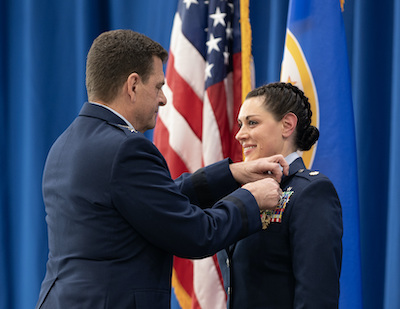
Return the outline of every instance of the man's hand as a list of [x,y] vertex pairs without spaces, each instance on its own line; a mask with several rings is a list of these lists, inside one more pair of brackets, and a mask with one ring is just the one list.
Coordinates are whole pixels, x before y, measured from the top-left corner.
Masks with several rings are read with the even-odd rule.
[[289,170],[289,166],[282,155],[275,155],[270,157],[257,159],[257,160],[236,163],[230,164],[230,168],[233,176],[238,183],[244,184],[265,178],[274,178],[278,182],[280,182],[282,177],[282,168],[284,174],[288,175]]
[[266,178],[251,183],[245,184],[242,188],[246,189],[252,193],[256,200],[261,211],[262,210],[271,210],[275,208],[278,204],[282,191],[278,183],[274,179],[270,178]]

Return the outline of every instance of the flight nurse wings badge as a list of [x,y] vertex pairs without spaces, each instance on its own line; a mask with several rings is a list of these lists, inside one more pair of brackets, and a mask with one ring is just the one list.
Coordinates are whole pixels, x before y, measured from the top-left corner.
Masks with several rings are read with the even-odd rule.
[[292,187],[288,187],[282,194],[276,209],[273,211],[271,219],[271,222],[280,223],[281,223],[283,213],[285,209],[288,202],[289,202],[290,198],[294,192],[293,190],[292,192]]

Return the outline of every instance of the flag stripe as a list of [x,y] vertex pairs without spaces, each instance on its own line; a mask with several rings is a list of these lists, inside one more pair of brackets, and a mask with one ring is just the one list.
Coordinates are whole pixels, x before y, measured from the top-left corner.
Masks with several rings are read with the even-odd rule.
[[[219,269],[217,260],[213,258],[206,258],[208,259],[196,260],[193,266],[194,268],[194,290],[201,308],[226,309],[226,294],[221,281],[219,273]],[[204,284],[205,281],[208,284]]]
[[208,93],[207,91],[204,102],[203,115],[203,136],[207,137],[208,136],[214,136],[214,138],[203,139],[203,150],[204,164],[208,165],[222,159],[223,158],[222,153],[221,139],[219,134],[219,130],[215,116],[213,112],[211,104],[209,100]]
[[[169,87],[172,92],[172,98],[173,104],[178,113],[180,113],[184,117],[186,121],[200,141],[202,138],[202,134],[201,130],[202,122],[202,115],[203,103],[193,90],[193,89],[180,75],[175,69],[174,64],[175,64],[173,51],[170,52],[170,53],[167,71],[167,82]],[[193,117],[194,114],[197,117]]]
[[[204,94],[205,68],[205,61],[201,54],[198,51],[190,42],[181,31],[182,27],[182,21],[179,14],[176,14],[174,19],[173,30],[171,36],[170,53],[172,53],[179,61],[174,64],[175,69],[184,80],[188,83],[199,98],[203,98]],[[167,76],[169,73],[167,70]]]
[[171,176],[174,179],[178,177],[183,173],[189,171],[185,164],[182,160],[180,156],[170,147],[169,140],[169,132],[160,118],[156,125],[164,132],[162,136],[160,135],[154,136],[153,141],[157,146],[161,153],[163,153],[165,158],[167,162],[171,162],[168,165],[170,170]]
[[[164,143],[167,139],[171,149],[181,158],[189,172],[193,172],[202,166],[202,156],[201,151],[202,147],[202,143],[194,133],[184,118],[175,109],[172,98],[172,93],[166,84],[163,89],[166,96],[171,102],[161,109],[160,108],[157,121],[162,121],[168,132],[163,132],[163,135],[169,133],[168,137],[155,134],[155,142],[158,147],[158,142]],[[166,158],[168,155],[167,145],[163,145],[167,152],[161,152]],[[189,143],[192,147],[186,147]]]
[[212,111],[217,122],[219,133],[219,138],[214,141],[222,141],[219,155],[218,160],[223,158],[229,156],[229,137],[230,133],[227,110],[227,104],[221,104],[221,102],[227,102],[227,96],[225,90],[225,79],[224,81],[214,84],[207,89],[207,96],[209,100]]

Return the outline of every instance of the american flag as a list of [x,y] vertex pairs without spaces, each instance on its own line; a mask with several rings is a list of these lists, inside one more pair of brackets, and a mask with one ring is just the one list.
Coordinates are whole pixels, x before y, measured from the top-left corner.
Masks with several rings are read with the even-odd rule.
[[[165,107],[160,108],[153,140],[167,161],[173,178],[177,177],[184,172],[193,172],[202,167],[228,157],[235,161],[242,161],[242,153],[240,145],[234,138],[238,128],[236,120],[242,99],[242,67],[240,17],[240,0],[179,0],[178,7],[173,24],[166,75],[166,84],[163,89],[168,101]],[[204,259],[192,261],[175,257],[172,283],[180,308],[226,308],[226,297],[216,256]]]

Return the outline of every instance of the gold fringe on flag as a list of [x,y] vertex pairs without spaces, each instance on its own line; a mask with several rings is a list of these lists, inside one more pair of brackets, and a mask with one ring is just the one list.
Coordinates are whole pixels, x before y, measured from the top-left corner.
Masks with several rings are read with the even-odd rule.
[[243,102],[248,92],[251,91],[252,87],[251,69],[252,67],[252,50],[251,52],[252,44],[252,35],[249,14],[249,0],[240,0],[240,15],[241,37],[241,41],[242,63],[242,102]]
[[192,308],[192,300],[191,296],[187,293],[181,284],[176,273],[175,269],[173,267],[172,273],[173,271],[172,278],[172,286],[173,286],[175,290],[175,294],[179,304],[182,309],[188,309]]

